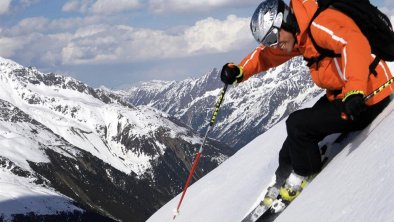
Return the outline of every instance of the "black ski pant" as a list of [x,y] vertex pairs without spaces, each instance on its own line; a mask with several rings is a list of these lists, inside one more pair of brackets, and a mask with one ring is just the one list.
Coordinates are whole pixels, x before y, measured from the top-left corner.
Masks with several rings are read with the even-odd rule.
[[368,106],[367,109],[353,120],[345,120],[341,118],[343,103],[339,100],[329,101],[325,95],[315,103],[313,107],[299,110],[290,114],[286,122],[287,132],[287,137],[279,154],[279,167],[276,173],[277,177],[285,178],[289,175],[278,175],[285,172],[290,173],[288,169],[291,168],[298,174],[304,176],[309,176],[319,172],[322,166],[321,157],[318,143],[330,134],[357,131],[363,129],[370,124],[373,120],[390,102],[390,96],[380,102],[372,106]]

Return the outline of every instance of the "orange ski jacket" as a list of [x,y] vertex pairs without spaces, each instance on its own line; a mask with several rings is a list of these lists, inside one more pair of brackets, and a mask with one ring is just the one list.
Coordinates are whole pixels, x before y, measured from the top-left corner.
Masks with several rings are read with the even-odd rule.
[[[342,99],[349,93],[353,91],[360,91],[367,95],[374,91],[390,79],[392,75],[386,63],[382,59],[379,63],[376,69],[377,75],[370,74],[369,67],[375,57],[371,52],[371,48],[367,40],[353,20],[344,14],[334,9],[330,8],[323,11],[313,22],[310,28],[314,39],[318,45],[324,48],[333,50],[336,53],[341,54],[341,57],[334,58],[326,57],[317,64],[313,64],[310,68],[311,77],[317,86],[326,89],[326,94],[329,100]],[[280,49],[263,46],[259,46],[238,64],[243,68],[244,76],[242,81],[244,81],[253,75],[277,66],[285,62],[295,56],[302,55],[306,58],[318,57],[319,53],[314,47],[308,34],[307,29],[311,19],[318,7],[315,0],[291,0],[291,5],[299,25],[300,31],[296,36],[297,43],[291,53],[282,52]],[[394,84],[392,84],[367,101],[367,105],[372,105],[377,103],[391,94],[394,88]],[[340,95],[334,92],[341,91]]]

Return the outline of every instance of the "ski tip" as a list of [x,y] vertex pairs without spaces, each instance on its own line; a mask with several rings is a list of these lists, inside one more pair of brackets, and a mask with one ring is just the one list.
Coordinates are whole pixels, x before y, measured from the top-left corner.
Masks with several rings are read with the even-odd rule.
[[174,221],[179,214],[179,211],[176,209],[174,209],[173,212],[173,219]]

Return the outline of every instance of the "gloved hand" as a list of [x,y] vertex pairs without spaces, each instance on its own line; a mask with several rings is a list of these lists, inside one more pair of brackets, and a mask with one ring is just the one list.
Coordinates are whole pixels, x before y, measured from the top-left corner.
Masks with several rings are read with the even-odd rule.
[[362,92],[357,92],[352,92],[347,96],[343,99],[343,105],[344,112],[347,116],[349,118],[352,120],[353,120],[359,116],[360,114],[361,113],[366,110],[366,106],[364,100],[363,101],[364,96]]
[[226,63],[223,67],[221,71],[221,80],[226,84],[232,84],[241,82],[243,77],[243,71],[242,67],[240,67],[232,63]]

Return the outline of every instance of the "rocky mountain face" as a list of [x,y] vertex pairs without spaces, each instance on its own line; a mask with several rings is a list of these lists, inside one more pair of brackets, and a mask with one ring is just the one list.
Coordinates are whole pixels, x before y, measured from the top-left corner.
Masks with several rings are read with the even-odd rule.
[[[303,103],[319,94],[323,91],[316,87],[310,78],[310,73],[300,56],[276,68],[255,76],[244,82],[234,87],[229,87],[222,105],[215,125],[209,136],[237,149],[241,148],[257,136],[264,132],[290,113],[300,107]],[[189,79],[182,81],[155,81],[142,83],[123,92],[124,97],[134,105],[147,105],[158,109],[173,116],[200,133],[204,133],[212,113],[218,95],[223,85],[220,80],[220,70],[214,69],[199,79]]]
[[[201,137],[183,123],[169,115],[152,107],[131,105],[118,95],[102,89],[94,89],[72,78],[54,74],[44,74],[33,68],[25,68],[10,60],[0,59],[0,182],[3,192],[0,191],[0,220],[43,220],[44,214],[51,219],[77,221],[81,220],[108,221],[116,220],[129,221],[144,221],[168,200],[181,191],[195,155],[202,141]],[[195,175],[197,179],[216,167],[235,152],[232,148],[209,138]],[[21,204],[26,206],[22,210]]]

